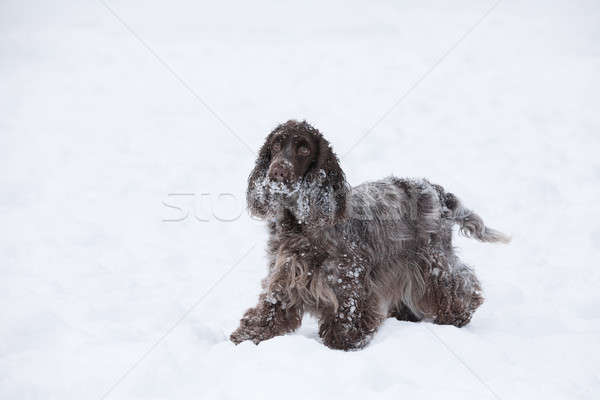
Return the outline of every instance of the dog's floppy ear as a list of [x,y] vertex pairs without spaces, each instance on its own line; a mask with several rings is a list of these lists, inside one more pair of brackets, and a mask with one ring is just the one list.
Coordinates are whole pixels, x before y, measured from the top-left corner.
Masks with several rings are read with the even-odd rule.
[[307,188],[301,193],[300,208],[306,208],[306,218],[299,218],[312,225],[321,226],[329,224],[334,224],[341,219],[346,218],[347,208],[347,198],[349,194],[349,187],[346,181],[338,159],[327,140],[319,133],[315,135],[318,142],[318,154],[316,159],[311,168],[305,176],[305,181]]
[[259,218],[263,218],[266,216],[268,208],[268,201],[267,194],[264,190],[263,184],[267,174],[271,159],[271,147],[273,132],[267,136],[267,137],[257,156],[254,169],[251,172],[248,179],[248,185],[246,194],[247,206],[251,215]]

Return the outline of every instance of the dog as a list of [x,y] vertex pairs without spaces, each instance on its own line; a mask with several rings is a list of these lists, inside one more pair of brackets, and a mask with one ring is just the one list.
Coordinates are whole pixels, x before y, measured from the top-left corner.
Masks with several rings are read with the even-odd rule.
[[484,242],[509,242],[509,236],[487,227],[479,216],[463,206],[457,197],[440,186],[423,179],[403,179],[394,177],[350,187],[330,145],[320,132],[305,121],[291,120],[276,127],[268,136],[258,155],[255,166],[248,179],[247,202],[250,215],[267,221],[269,233],[268,246],[268,273],[263,282],[257,305],[245,312],[238,327],[229,338],[236,344],[248,340],[258,343],[276,336],[292,332],[299,327],[306,311],[319,320],[319,335],[325,345],[333,349],[356,350],[366,346],[385,319],[389,317],[415,322],[426,319],[438,324],[448,324],[461,327],[467,324],[483,301],[481,286],[473,271],[458,258],[452,246],[453,225],[458,225],[461,233]]

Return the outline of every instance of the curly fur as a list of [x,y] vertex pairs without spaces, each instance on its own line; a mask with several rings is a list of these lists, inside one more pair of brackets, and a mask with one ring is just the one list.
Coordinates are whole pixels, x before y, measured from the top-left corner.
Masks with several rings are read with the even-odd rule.
[[[403,179],[391,177],[350,188],[338,161],[329,144],[317,130],[305,122],[289,121],[270,133],[259,153],[255,168],[250,175],[247,194],[248,207],[251,214],[268,221],[270,235],[268,245],[269,272],[263,282],[258,304],[246,312],[239,327],[230,337],[234,343],[252,339],[255,343],[296,330],[305,311],[319,318],[319,333],[325,345],[337,349],[350,350],[364,347],[384,320],[389,317],[412,321],[429,319],[436,323],[463,326],[469,322],[474,312],[483,302],[480,284],[472,270],[455,255],[452,245],[452,227],[456,224],[464,235],[486,242],[508,242],[509,238],[500,232],[486,227],[481,218],[463,206],[453,194],[423,179]],[[279,182],[271,179],[268,172],[274,155],[271,147],[276,138],[311,140],[314,148],[307,170],[290,182]],[[296,168],[293,158],[282,163],[285,168]]]

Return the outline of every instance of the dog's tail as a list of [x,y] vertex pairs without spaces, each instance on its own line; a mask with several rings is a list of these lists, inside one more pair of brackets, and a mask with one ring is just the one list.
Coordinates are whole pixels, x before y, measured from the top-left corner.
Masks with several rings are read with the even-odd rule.
[[474,238],[483,242],[495,242],[508,243],[512,240],[509,236],[497,230],[490,228],[485,225],[483,220],[480,216],[469,209],[463,206],[461,202],[451,193],[445,193],[445,199],[446,205],[451,212],[451,218],[459,225],[461,233],[465,236],[470,238]]

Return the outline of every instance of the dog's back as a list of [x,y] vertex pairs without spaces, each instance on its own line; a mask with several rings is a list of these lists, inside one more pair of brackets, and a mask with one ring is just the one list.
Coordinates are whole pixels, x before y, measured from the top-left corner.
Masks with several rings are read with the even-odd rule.
[[486,242],[509,242],[510,238],[503,233],[485,226],[481,217],[464,206],[454,194],[447,192],[440,186],[423,179],[405,179],[390,177],[382,180],[364,183],[352,189],[350,198],[349,213],[350,224],[358,224],[363,231],[378,236],[382,234],[398,243],[411,242],[429,243],[433,240],[441,240],[447,246],[451,245],[452,226],[458,223],[461,234]]

